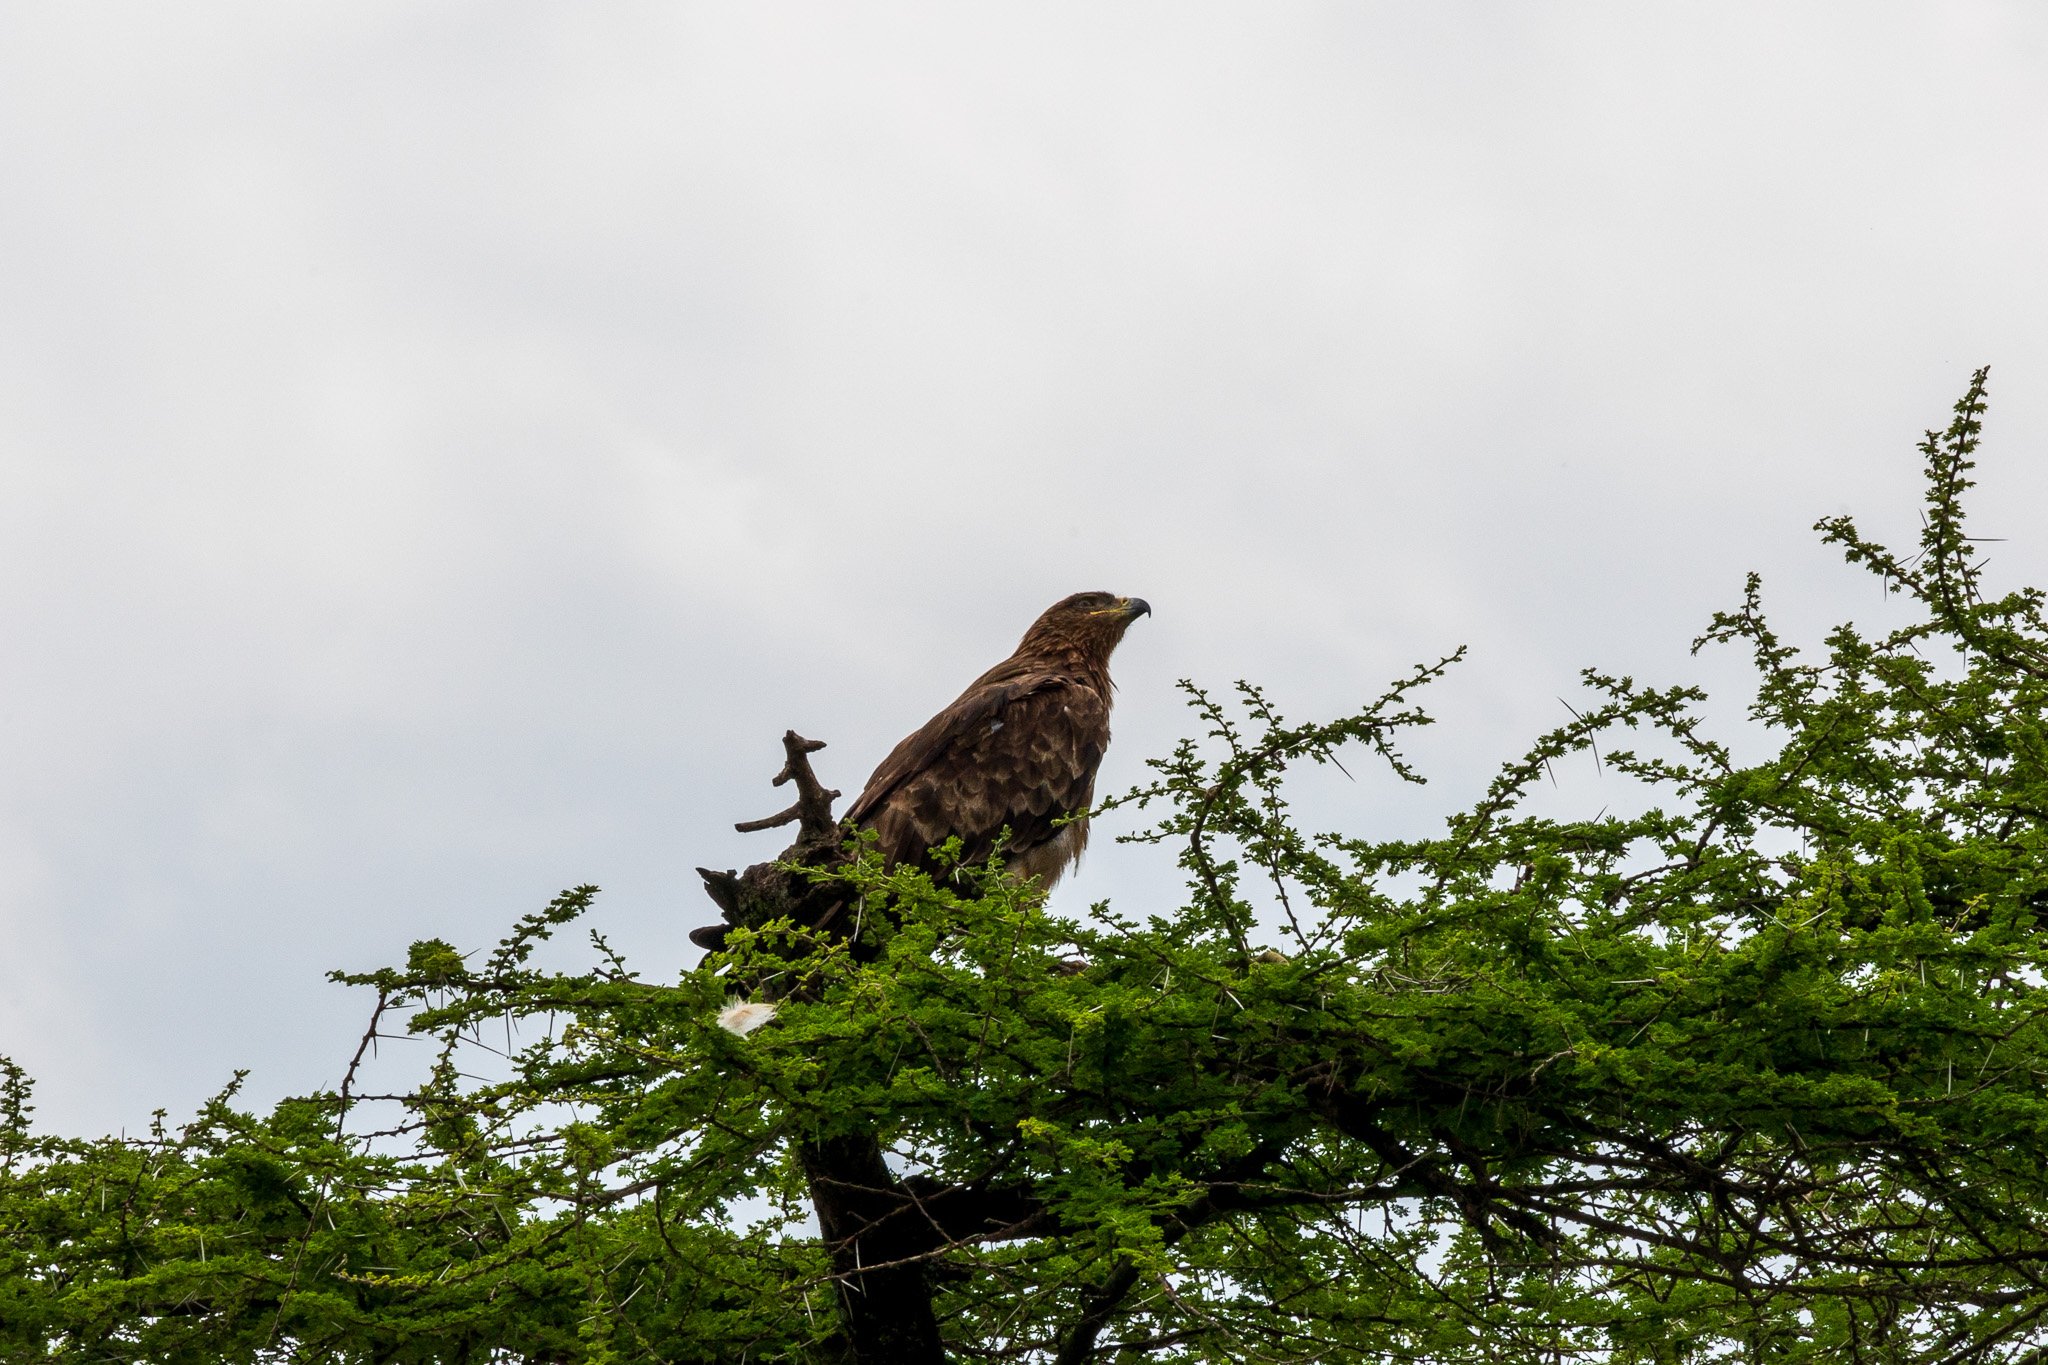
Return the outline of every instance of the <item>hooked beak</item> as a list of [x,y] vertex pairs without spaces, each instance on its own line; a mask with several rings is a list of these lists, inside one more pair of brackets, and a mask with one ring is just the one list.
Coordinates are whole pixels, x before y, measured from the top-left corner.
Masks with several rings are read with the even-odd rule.
[[1133,621],[1138,617],[1152,614],[1149,605],[1143,598],[1124,598],[1122,605],[1122,611],[1127,621]]

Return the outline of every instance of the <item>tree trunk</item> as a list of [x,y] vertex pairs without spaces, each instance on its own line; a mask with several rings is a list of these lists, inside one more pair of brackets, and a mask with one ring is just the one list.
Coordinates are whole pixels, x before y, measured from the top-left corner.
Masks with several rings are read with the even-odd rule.
[[944,1365],[945,1355],[933,1311],[926,1262],[907,1259],[929,1251],[939,1240],[922,1220],[902,1216],[911,1197],[887,1169],[878,1145],[866,1137],[841,1137],[803,1146],[800,1156],[836,1276],[842,1315],[859,1365]]

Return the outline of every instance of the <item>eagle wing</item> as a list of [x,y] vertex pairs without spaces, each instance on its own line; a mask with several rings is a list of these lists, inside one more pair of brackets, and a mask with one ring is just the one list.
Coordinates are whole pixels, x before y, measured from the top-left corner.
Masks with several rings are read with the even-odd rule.
[[882,853],[893,861],[919,863],[931,848],[957,835],[967,863],[987,858],[1004,827],[1012,832],[1004,858],[1016,870],[1052,881],[1078,856],[1087,836],[1081,821],[1058,827],[1055,822],[1092,801],[1094,777],[1109,740],[1108,700],[1087,682],[1059,672],[1033,672],[1001,677],[998,669],[892,750],[847,813],[852,820],[876,830]]

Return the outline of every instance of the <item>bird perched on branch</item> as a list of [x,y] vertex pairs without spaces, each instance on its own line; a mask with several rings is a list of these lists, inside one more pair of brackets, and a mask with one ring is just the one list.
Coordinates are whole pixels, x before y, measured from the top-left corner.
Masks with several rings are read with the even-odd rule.
[[924,863],[930,849],[958,836],[964,863],[986,860],[1004,828],[1010,832],[1002,854],[1010,871],[1051,885],[1079,858],[1087,843],[1086,819],[1059,824],[1060,819],[1091,804],[1096,773],[1108,745],[1112,692],[1108,659],[1132,621],[1151,612],[1145,600],[1089,591],[1073,595],[1048,608],[1032,625],[1010,657],[981,675],[961,696],[893,749],[847,812],[846,819],[876,832],[881,853],[893,863]]
[[[1045,611],[1030,627],[1011,656],[976,679],[956,700],[896,746],[876,770],[835,829],[829,812],[832,793],[816,782],[805,755],[824,746],[791,733],[784,738],[790,761],[776,782],[796,781],[800,801],[778,816],[739,825],[742,830],[776,827],[801,818],[807,832],[784,859],[817,865],[849,827],[872,829],[885,860],[936,870],[929,851],[957,836],[963,864],[986,861],[1007,829],[1001,855],[1009,872],[1051,885],[1081,856],[1087,841],[1086,819],[1067,819],[1092,803],[1096,773],[1108,745],[1113,686],[1108,671],[1109,657],[1133,620],[1151,612],[1146,601],[1099,591],[1070,595]],[[828,898],[824,905],[793,889],[773,865],[757,865],[744,875],[699,869],[730,925],[790,914],[821,929],[837,919],[845,898]],[[696,929],[690,938],[707,949],[722,948],[728,924]]]

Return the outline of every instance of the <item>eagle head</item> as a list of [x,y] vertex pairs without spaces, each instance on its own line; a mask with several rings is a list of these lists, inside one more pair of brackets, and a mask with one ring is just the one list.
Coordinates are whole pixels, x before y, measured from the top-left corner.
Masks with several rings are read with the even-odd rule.
[[1108,657],[1133,621],[1152,612],[1145,599],[1097,591],[1072,594],[1051,606],[1030,627],[1019,646],[1018,653],[1083,659],[1099,667],[1106,667]]

